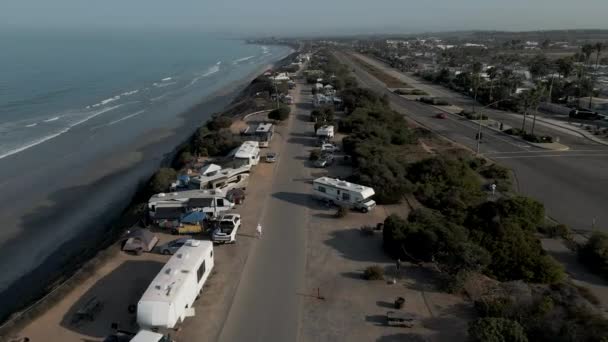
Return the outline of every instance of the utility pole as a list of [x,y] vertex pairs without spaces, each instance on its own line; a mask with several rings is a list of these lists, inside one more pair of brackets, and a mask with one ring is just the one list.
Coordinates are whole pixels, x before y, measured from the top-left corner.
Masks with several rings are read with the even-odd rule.
[[506,99],[503,99],[496,101],[489,104],[481,108],[478,118],[478,130],[476,136],[477,143],[476,146],[476,154],[479,155],[480,153],[480,146],[482,138],[482,128],[483,110],[489,107],[497,104],[505,100]]

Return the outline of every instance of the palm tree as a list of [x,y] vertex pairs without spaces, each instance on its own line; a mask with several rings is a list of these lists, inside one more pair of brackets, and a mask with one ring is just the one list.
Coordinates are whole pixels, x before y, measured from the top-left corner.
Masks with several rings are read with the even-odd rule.
[[493,88],[494,80],[498,77],[499,73],[498,69],[496,67],[492,67],[487,70],[488,76],[490,80],[489,100],[490,103],[494,102],[493,101]]
[[564,57],[560,58],[556,61],[558,72],[563,78],[567,78],[571,75],[574,68],[574,60],[570,57]]
[[592,87],[591,91],[589,95],[589,102],[588,106],[590,110],[592,108],[593,90],[595,83],[595,78],[599,65],[599,61],[601,53],[602,50],[604,46],[601,42],[599,42],[594,45],[594,48],[596,52],[596,59],[595,64],[594,73],[592,77]]
[[477,61],[475,61],[472,65],[472,67],[471,72],[473,77],[472,81],[473,81],[474,96],[473,109],[473,113],[475,113],[475,107],[477,100],[478,89],[480,84],[480,74],[482,70],[483,67],[481,63]]
[[535,124],[536,122],[536,117],[538,113],[538,108],[540,104],[541,100],[544,95],[545,89],[544,85],[540,84],[538,84],[536,88],[533,90],[532,101],[532,105],[535,105],[535,109],[534,113],[532,126],[531,130],[531,134],[534,135]]

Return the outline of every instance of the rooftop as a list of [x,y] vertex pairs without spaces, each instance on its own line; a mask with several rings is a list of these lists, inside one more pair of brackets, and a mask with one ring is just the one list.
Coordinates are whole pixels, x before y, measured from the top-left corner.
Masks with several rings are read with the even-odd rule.
[[214,197],[218,196],[223,197],[223,195],[221,192],[214,190],[187,190],[189,191],[184,191],[168,193],[161,193],[153,195],[149,200],[149,203],[160,202],[168,202],[183,203],[187,201],[192,198],[203,198]]
[[314,180],[314,182],[325,185],[334,187],[339,189],[351,191],[356,191],[362,193],[367,193],[365,197],[370,197],[375,193],[373,188],[369,187],[348,182],[343,180],[326,177],[321,177]]
[[256,141],[246,141],[234,152],[234,157],[240,159],[248,159],[253,156],[259,153],[259,143]]
[[183,286],[188,275],[192,274],[196,275],[198,265],[213,249],[213,245],[211,241],[203,241],[190,239],[176,252],[163,267],[151,283],[139,301],[168,302],[172,302],[177,294]]

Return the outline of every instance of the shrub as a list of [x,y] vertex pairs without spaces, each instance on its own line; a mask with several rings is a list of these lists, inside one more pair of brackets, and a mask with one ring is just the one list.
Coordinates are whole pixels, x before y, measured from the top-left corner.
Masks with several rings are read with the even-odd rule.
[[365,269],[364,271],[363,278],[367,280],[383,280],[384,278],[384,271],[380,266],[374,265],[375,266],[370,266]]
[[555,238],[560,237],[567,240],[571,239],[571,233],[570,229],[567,225],[561,224],[550,224],[539,227],[539,232],[551,238]]
[[170,168],[161,168],[153,175],[148,185],[150,193],[154,194],[168,191],[172,183],[176,181],[177,173],[174,169]]
[[523,130],[522,130],[518,128],[510,128],[506,130],[504,130],[504,133],[511,135],[513,135],[520,136],[524,134]]
[[348,213],[349,209],[347,207],[343,206],[339,206],[334,216],[337,218],[341,218],[345,217]]
[[580,261],[591,270],[603,276],[608,278],[608,234],[603,232],[595,231],[589,239],[579,249],[578,256]]
[[488,179],[495,179],[504,180],[509,179],[509,169],[506,168],[497,164],[492,164],[480,170],[479,173],[484,177]]
[[211,120],[207,122],[207,128],[212,131],[217,131],[221,129],[230,127],[232,124],[232,119],[228,117],[224,116],[218,116],[216,117],[215,117]]
[[192,144],[192,149],[200,155],[203,156],[217,156],[226,154],[241,144],[241,138],[232,134],[229,130],[223,129],[222,130],[209,132],[204,129],[199,129],[195,135]]
[[475,342],[526,342],[528,341],[523,328],[518,322],[512,320],[501,318],[481,318],[469,324],[468,332],[470,341]]
[[317,149],[313,150],[312,150],[309,155],[309,160],[312,161],[316,161],[320,159],[321,155],[321,150]]
[[488,118],[488,116],[487,115],[469,111],[468,110],[464,110],[460,112],[459,115],[463,116],[470,120],[487,120]]
[[272,111],[267,115],[269,119],[282,121],[286,120],[289,116],[291,109],[290,107],[286,106],[281,106],[281,107]]
[[532,134],[524,133],[523,135],[523,139],[530,142],[537,143],[552,143],[554,139],[550,136],[541,136]]
[[477,312],[481,317],[487,317],[500,318],[511,317],[516,309],[515,304],[511,299],[504,297],[498,297],[500,298],[487,299],[483,299],[475,301],[474,305]]

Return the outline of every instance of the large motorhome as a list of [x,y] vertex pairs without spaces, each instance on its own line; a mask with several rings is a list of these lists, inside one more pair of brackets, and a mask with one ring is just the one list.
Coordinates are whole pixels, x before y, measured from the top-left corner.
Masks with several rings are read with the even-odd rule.
[[245,141],[240,147],[234,150],[231,154],[235,162],[235,168],[248,165],[249,166],[253,166],[258,164],[260,159],[260,152],[259,143],[256,141]]
[[216,216],[220,213],[234,208],[234,204],[225,198],[225,193],[217,190],[191,190],[171,193],[161,193],[154,195],[149,199],[148,208],[150,218],[155,221],[160,220],[168,220],[167,213],[168,212],[175,217],[179,218],[180,214],[184,214],[193,211],[197,211],[206,213],[212,216]]
[[265,147],[269,147],[270,142],[274,134],[274,125],[271,123],[260,123],[257,127],[255,133],[256,136],[259,140],[259,147],[263,148]]
[[238,168],[228,168],[224,169],[219,166],[214,164],[210,164],[203,169],[200,176],[194,177],[190,179],[190,184],[191,184],[202,190],[217,190],[226,193],[233,189],[244,189],[247,187],[250,174],[251,166],[249,165],[245,165]]
[[314,179],[313,184],[313,192],[315,197],[324,201],[337,205],[353,208],[365,213],[374,208],[377,204],[371,198],[375,193],[372,188],[347,182],[342,180],[325,177]]
[[204,285],[214,266],[213,243],[209,241],[188,240],[169,260],[154,279],[138,302],[137,309],[137,322],[142,329],[156,329],[161,328],[172,329],[186,318],[196,315],[192,304],[201,293]]

